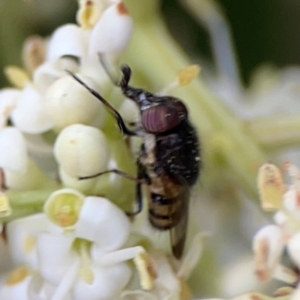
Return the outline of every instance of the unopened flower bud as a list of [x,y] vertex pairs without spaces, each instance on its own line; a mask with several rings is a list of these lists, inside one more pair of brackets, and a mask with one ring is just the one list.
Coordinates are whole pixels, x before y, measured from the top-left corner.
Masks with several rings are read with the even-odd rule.
[[13,127],[6,127],[0,131],[0,166],[7,171],[14,171],[22,173],[25,173],[26,169],[27,161],[27,153],[25,141],[22,134],[17,128]]
[[7,125],[8,118],[9,118],[13,110],[16,106],[19,98],[22,92],[16,89],[7,88],[0,91],[0,129],[1,129]]
[[[103,107],[102,103],[98,100],[82,86],[70,76],[66,76],[59,79],[52,84],[47,91],[45,97],[47,112],[53,122],[55,127],[60,130],[69,125],[79,123],[89,125],[102,125],[105,120],[106,111]],[[98,88],[94,81],[88,77],[80,76],[85,83],[90,87],[97,90]]]
[[15,126],[25,133],[35,134],[44,132],[52,128],[53,124],[46,111],[46,107],[44,102],[42,101],[41,96],[38,92],[33,86],[29,85],[22,92],[16,108],[12,113],[12,120]]
[[66,128],[61,132],[56,141],[54,147],[54,154],[57,161],[66,173],[73,177],[82,177],[96,174],[106,170],[106,166],[108,165],[109,155],[106,137],[101,131],[93,127],[78,124],[74,124]]
[[139,121],[140,119],[140,112],[135,102],[129,99],[125,99],[118,110],[125,122],[126,121],[128,123],[134,123]]
[[124,50],[128,42],[131,35],[132,29],[132,21],[129,15],[124,3],[120,1],[107,9],[103,14],[99,21],[95,26],[92,31],[90,39],[89,50],[89,55],[94,57],[98,55],[98,53],[103,53],[109,60],[113,60],[117,58]]

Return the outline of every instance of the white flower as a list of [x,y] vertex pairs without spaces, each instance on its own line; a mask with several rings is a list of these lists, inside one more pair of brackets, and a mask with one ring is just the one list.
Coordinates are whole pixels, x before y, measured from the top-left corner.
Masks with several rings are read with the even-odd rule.
[[[9,223],[7,231],[10,252],[15,265],[25,265],[17,273],[20,278],[17,282],[22,285],[14,285],[14,289],[10,284],[9,276],[0,288],[2,295],[13,295],[15,290],[19,291],[23,288],[24,299],[71,299],[99,299],[108,300],[113,299],[127,286],[132,274],[132,270],[125,262],[136,257],[140,253],[144,253],[143,247],[134,247],[122,249],[128,239],[130,232],[130,224],[124,213],[107,199],[99,197],[86,197],[77,191],[69,189],[65,189],[54,192],[49,198],[45,206],[45,213],[20,219]],[[12,296],[3,299],[14,299]]]
[[13,111],[11,116],[13,124],[23,132],[33,134],[37,134],[48,130],[54,126],[46,111],[45,103],[41,100],[41,96],[33,86],[27,85],[22,91],[16,107]]
[[147,292],[142,290],[126,291],[122,293],[122,299],[135,300],[149,299],[150,300],[171,300],[191,299],[191,293],[186,283],[186,281],[189,277],[199,260],[202,254],[204,243],[208,236],[207,234],[198,234],[193,240],[187,253],[183,258],[180,263],[172,261],[172,258],[168,256],[159,250],[150,252],[156,272],[156,277],[153,290]]
[[[281,192],[283,179],[279,173],[275,172],[277,176],[269,176],[269,180],[261,181],[260,190],[262,197],[269,197],[267,208],[265,207],[266,199],[262,199],[262,205],[264,209],[268,209],[271,202],[271,206],[279,208],[275,215],[274,219],[277,225],[267,225],[260,229],[253,239],[253,249],[255,256],[255,273],[259,280],[264,281],[268,280],[273,277],[290,284],[298,283],[298,276],[290,269],[280,264],[280,262],[284,247],[287,247],[289,255],[295,264],[299,265],[298,255],[300,247],[300,241],[299,237],[300,231],[299,205],[298,201],[299,197],[299,170],[292,164],[286,163],[285,168],[289,173],[293,181],[282,196],[281,203],[277,199]],[[275,166],[268,164],[268,174],[272,169],[274,174]],[[272,202],[271,198],[272,194],[276,199]],[[279,195],[277,190],[273,187],[279,188]],[[261,168],[260,171],[265,169]]]

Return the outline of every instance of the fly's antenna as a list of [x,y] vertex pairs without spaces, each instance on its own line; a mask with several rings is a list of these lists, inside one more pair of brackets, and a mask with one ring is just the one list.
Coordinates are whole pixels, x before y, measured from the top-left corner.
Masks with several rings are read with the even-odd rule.
[[128,84],[130,80],[131,76],[131,70],[129,66],[127,65],[122,65],[121,70],[121,71],[123,74],[123,76],[120,82],[119,81],[119,86],[120,86],[122,90],[126,90],[128,88]]

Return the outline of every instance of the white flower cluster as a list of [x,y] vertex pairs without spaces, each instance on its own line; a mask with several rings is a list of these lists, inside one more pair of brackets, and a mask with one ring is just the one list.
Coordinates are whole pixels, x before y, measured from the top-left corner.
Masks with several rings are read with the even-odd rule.
[[[258,180],[262,203],[262,208],[267,211],[277,211],[274,215],[274,225],[266,225],[257,232],[253,239],[253,249],[255,256],[255,273],[258,279],[262,281],[267,281],[273,278],[277,279],[295,287],[295,289],[290,290],[292,300],[299,299],[300,294],[299,277],[296,269],[300,269],[300,257],[299,253],[300,245],[300,172],[295,165],[289,163],[285,163],[284,168],[288,173],[291,179],[291,183],[285,187],[280,170],[274,165],[267,163],[260,168]],[[293,266],[286,267],[281,263],[285,248],[292,262]]]
[[7,276],[0,292],[1,299],[102,299],[113,299],[127,284],[131,276],[131,268],[124,261],[134,258],[143,248],[139,247],[116,251],[127,241],[130,230],[130,224],[123,212],[105,198],[95,197],[86,197],[75,190],[64,189],[55,192],[51,195],[45,205],[46,214],[37,214],[10,222],[7,226],[8,246],[13,265],[21,266]]
[[[5,226],[5,240],[0,238],[0,300],[74,300],[87,299],[91,300],[142,299],[190,299],[190,293],[185,282],[199,259],[205,235],[199,235],[195,237],[186,256],[179,263],[160,250],[146,252],[140,245],[142,239],[147,246],[152,242],[142,235],[142,226],[132,227],[122,208],[128,209],[134,199],[134,184],[114,173],[79,181],[79,177],[89,176],[111,169],[118,169],[130,173],[135,170],[135,164],[130,150],[106,107],[70,76],[65,71],[76,72],[85,83],[109,100],[127,122],[135,122],[138,118],[138,111],[131,100],[125,99],[113,86],[99,61],[99,52],[112,67],[129,42],[133,25],[131,17],[122,1],[96,0],[80,0],[77,16],[78,25],[68,24],[60,27],[46,40],[34,35],[25,42],[23,50],[24,69],[9,65],[5,70],[6,77],[16,87],[0,90],[0,217],[14,217]],[[27,212],[25,205],[17,210],[10,206],[10,191],[26,192],[31,191],[42,192],[43,212],[19,218],[18,213],[22,216],[32,213],[32,209]],[[198,75],[199,66],[191,66],[182,71],[174,82],[163,91],[181,85],[186,85]],[[127,260],[133,260],[135,268],[128,264]],[[50,191],[46,197],[42,190]]]
[[[0,290],[0,298],[7,300],[24,299],[28,300],[69,299],[111,300],[116,299],[151,299],[155,300],[168,299],[190,299],[190,293],[185,281],[189,276],[201,255],[206,234],[197,235],[193,241],[188,252],[181,262],[171,260],[160,250],[150,251],[151,256],[140,246],[124,247],[134,235],[131,234],[131,225],[124,212],[104,197],[86,196],[73,189],[63,189],[56,191],[50,195],[44,206],[44,213],[37,214],[12,221],[7,225],[6,232],[8,238],[7,245],[10,254],[1,257],[0,263],[10,270],[7,274],[2,274]],[[141,290],[138,283],[131,279],[133,272],[132,268],[124,262],[134,260],[140,279]],[[3,249],[6,245],[0,245]]]
[[[97,54],[101,53],[110,62],[115,61],[125,48],[129,40],[132,29],[132,21],[123,3],[119,1],[80,1],[80,8],[77,16],[80,26],[73,24],[64,25],[57,29],[47,41],[37,37],[29,38],[24,46],[23,53],[24,64],[26,71],[16,67],[10,66],[5,69],[8,79],[17,87],[1,90],[0,95],[0,143],[1,149],[0,166],[4,171],[7,188],[16,189],[36,189],[49,181],[46,174],[39,169],[56,171],[54,166],[45,165],[49,158],[54,155],[59,167],[60,177],[65,185],[78,188],[82,191],[91,191],[92,187],[97,191],[97,179],[78,182],[77,178],[81,176],[92,175],[107,169],[109,165],[117,165],[114,149],[128,151],[116,141],[109,142],[108,138],[104,132],[109,123],[106,110],[98,100],[90,94],[67,74],[66,70],[80,73],[81,78],[90,86],[104,95],[111,93],[111,85],[108,78],[98,60]],[[53,144],[46,142],[45,135],[50,131],[58,136]],[[120,106],[124,98],[110,95],[110,101],[116,100],[114,106]],[[42,161],[38,167],[36,163]]]

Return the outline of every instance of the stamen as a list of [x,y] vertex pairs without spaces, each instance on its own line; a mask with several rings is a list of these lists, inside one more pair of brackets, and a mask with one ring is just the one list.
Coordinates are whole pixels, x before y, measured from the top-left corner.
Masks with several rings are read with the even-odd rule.
[[6,285],[7,285],[11,286],[16,285],[23,281],[29,274],[28,269],[24,266],[21,267],[16,269],[12,271],[9,275],[6,280]]
[[36,245],[36,239],[33,235],[29,235],[24,239],[23,244],[23,248],[26,253],[28,253],[32,251]]
[[80,256],[81,262],[80,275],[83,281],[88,284],[92,284],[94,280],[94,274],[90,266],[91,265],[90,254],[91,242],[82,239],[78,239],[76,242],[76,247],[78,250]]
[[79,266],[79,262],[77,259],[64,276],[63,280],[61,282],[58,286],[51,300],[64,300],[66,296],[66,295],[74,284],[75,281],[78,273]]
[[7,79],[11,84],[17,88],[22,89],[31,81],[29,76],[26,72],[25,70],[16,66],[6,66],[4,69],[4,73]]
[[265,163],[259,168],[257,183],[261,201],[261,206],[263,210],[269,211],[273,211],[281,208],[284,190],[284,184],[281,172],[276,166],[270,163]]
[[178,75],[178,81],[180,86],[184,86],[189,84],[190,83],[199,75],[200,71],[200,66],[198,65],[192,65],[190,66],[189,66],[180,71]]
[[9,201],[9,200],[5,193],[4,193],[0,191],[0,218],[5,217],[11,215],[12,211]]
[[76,18],[76,19],[78,23],[84,30],[93,28],[94,26],[97,22],[101,15],[103,11],[103,5],[102,1],[97,1],[97,3],[94,2],[96,1],[88,0],[80,0],[79,3],[80,7],[77,13]]
[[153,263],[153,261],[150,255],[145,251],[140,251],[134,259],[134,262],[138,272],[139,273],[140,283],[143,289],[148,290],[149,290],[153,289],[154,285],[154,281],[157,276]]

